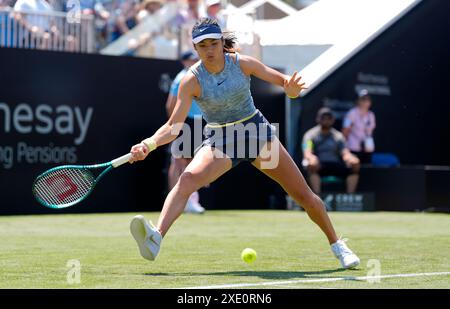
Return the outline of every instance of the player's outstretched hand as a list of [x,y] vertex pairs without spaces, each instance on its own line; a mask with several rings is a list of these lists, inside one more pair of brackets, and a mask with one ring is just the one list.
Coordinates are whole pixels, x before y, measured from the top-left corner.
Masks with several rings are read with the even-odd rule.
[[149,152],[147,146],[143,143],[142,142],[140,143],[135,145],[131,148],[130,152],[132,155],[132,156],[129,161],[131,164],[137,161],[144,160],[147,156]]
[[295,98],[299,96],[302,90],[308,89],[306,88],[304,82],[301,82],[301,76],[296,72],[294,72],[294,73],[288,81],[287,78],[284,82],[284,89],[287,96],[291,98]]

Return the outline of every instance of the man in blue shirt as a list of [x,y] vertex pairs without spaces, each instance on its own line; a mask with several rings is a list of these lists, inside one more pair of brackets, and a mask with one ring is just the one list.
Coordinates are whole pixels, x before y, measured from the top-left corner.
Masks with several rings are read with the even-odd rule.
[[318,195],[321,191],[321,176],[327,176],[331,175],[345,177],[346,181],[347,193],[354,193],[358,184],[360,163],[358,158],[350,152],[350,151],[345,145],[345,138],[342,133],[333,128],[335,119],[331,110],[326,107],[322,107],[317,114],[317,121],[318,125],[308,130],[304,135],[302,143],[304,162],[301,164],[307,169],[309,181],[312,189]]

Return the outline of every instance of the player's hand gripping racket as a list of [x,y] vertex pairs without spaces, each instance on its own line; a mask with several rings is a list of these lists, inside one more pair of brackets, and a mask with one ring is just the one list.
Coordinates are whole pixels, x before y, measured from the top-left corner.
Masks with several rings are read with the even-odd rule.
[[[111,170],[128,162],[132,155],[130,153],[106,163],[93,165],[66,165],[57,167],[50,169],[39,175],[33,183],[32,192],[38,202],[47,207],[60,209],[71,206],[86,199],[103,176]],[[98,170],[104,168],[104,170],[95,178],[93,170]]]

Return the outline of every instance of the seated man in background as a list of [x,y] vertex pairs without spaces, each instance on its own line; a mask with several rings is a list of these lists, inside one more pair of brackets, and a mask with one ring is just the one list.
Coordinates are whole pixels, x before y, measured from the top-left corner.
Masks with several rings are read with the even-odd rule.
[[302,165],[307,169],[308,175],[308,180],[313,191],[318,195],[321,191],[321,176],[331,176],[346,177],[346,189],[347,193],[355,193],[358,182],[360,163],[358,158],[349,151],[345,144],[345,139],[342,133],[333,128],[335,119],[332,112],[329,108],[323,107],[318,111],[316,120],[318,125],[312,128],[305,133],[302,141],[303,159]]

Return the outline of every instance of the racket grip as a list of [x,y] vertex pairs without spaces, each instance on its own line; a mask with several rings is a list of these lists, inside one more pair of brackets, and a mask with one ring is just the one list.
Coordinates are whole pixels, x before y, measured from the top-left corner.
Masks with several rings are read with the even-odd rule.
[[120,166],[128,162],[132,155],[133,154],[129,153],[127,154],[122,156],[115,159],[111,161],[112,166],[115,168]]

